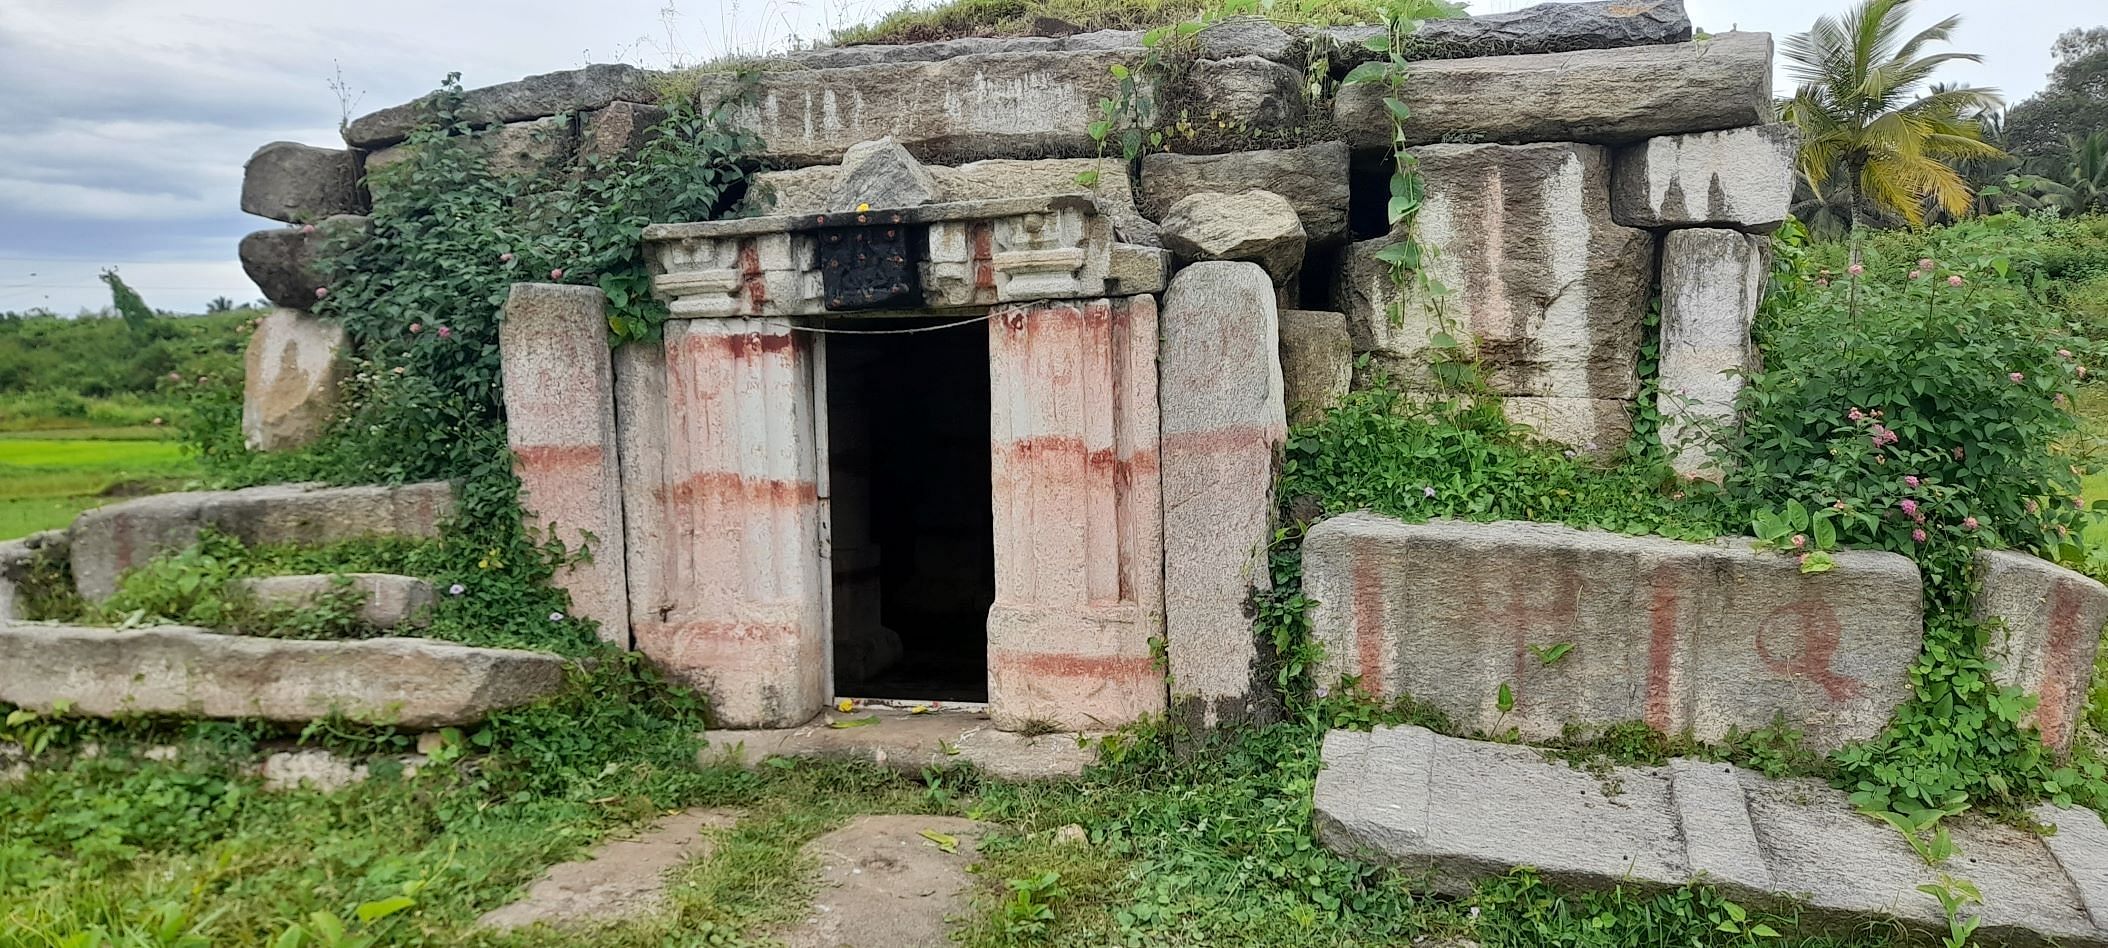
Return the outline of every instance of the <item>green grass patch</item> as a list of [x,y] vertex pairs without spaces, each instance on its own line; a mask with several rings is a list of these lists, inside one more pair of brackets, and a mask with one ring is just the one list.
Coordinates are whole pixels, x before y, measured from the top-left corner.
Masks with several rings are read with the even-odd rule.
[[63,438],[29,436],[19,433],[0,437],[0,540],[67,525],[79,512],[123,497],[174,489],[200,472],[181,444],[167,439],[159,429],[119,428],[106,431],[71,431]]

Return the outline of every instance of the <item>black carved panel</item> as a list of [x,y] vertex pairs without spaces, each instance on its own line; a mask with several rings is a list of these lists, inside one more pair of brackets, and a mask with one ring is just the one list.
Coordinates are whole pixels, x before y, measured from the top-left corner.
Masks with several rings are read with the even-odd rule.
[[899,305],[919,305],[922,300],[918,262],[927,226],[902,224],[898,211],[881,214],[838,215],[837,220],[854,219],[860,223],[852,226],[822,227],[818,232],[818,258],[822,274],[826,308],[830,310],[857,310]]

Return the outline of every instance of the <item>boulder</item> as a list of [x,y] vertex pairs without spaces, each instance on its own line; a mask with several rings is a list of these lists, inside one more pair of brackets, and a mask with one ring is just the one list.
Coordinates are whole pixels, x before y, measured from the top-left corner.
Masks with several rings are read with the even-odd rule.
[[261,319],[246,348],[242,422],[245,445],[253,451],[284,451],[317,441],[326,430],[339,399],[350,344],[343,328],[333,320],[290,309],[277,309]]
[[[1743,540],[1694,543],[1581,530],[1545,523],[1433,521],[1413,524],[1360,512],[1312,526],[1304,543],[1304,593],[1318,603],[1309,614],[1313,636],[1326,650],[1315,679],[1327,687],[1352,674],[1373,697],[1386,700],[1408,695],[1439,710],[1466,730],[1492,735],[1515,728],[1525,740],[1546,740],[1638,720],[1667,735],[1713,742],[1783,721],[1805,733],[1809,746],[1825,750],[1878,735],[1911,691],[1910,670],[1922,649],[1919,571],[1908,558],[1888,552],[1843,551],[1833,572],[1803,574],[1793,556],[1752,550]],[[1511,710],[1498,707],[1503,687],[1514,696]]]
[[1294,44],[1294,39],[1264,16],[1235,16],[1222,19],[1199,30],[1194,36],[1197,57],[1201,59],[1222,59],[1250,56],[1274,60],[1284,59]]
[[1297,148],[1260,150],[1214,155],[1149,154],[1142,159],[1140,180],[1145,210],[1159,218],[1172,204],[1201,191],[1232,193],[1253,189],[1273,192],[1290,201],[1301,221],[1308,241],[1314,245],[1334,244],[1348,238],[1349,169],[1350,151],[1343,142],[1326,142]]
[[1248,261],[1260,264],[1278,286],[1286,282],[1299,271],[1306,246],[1305,234],[1293,207],[1281,196],[1265,191],[1247,191],[1239,193],[1197,192],[1173,204],[1161,220],[1161,235],[1168,250],[1186,261]]
[[1283,309],[1279,313],[1279,357],[1283,376],[1285,404],[1292,424],[1308,424],[1321,420],[1326,410],[1336,406],[1351,388],[1354,356],[1345,316],[1341,313]]
[[1445,895],[1468,896],[1475,884],[1526,865],[1550,882],[1579,889],[1649,894],[1703,883],[1751,910],[1785,914],[1816,930],[1894,934],[1898,944],[1932,943],[1949,935],[1949,918],[1925,887],[1953,884],[1952,873],[1964,872],[1983,898],[1967,911],[1983,944],[2105,946],[2108,938],[2092,907],[2108,904],[2108,830],[2094,811],[2037,806],[2028,818],[2057,829],[2052,834],[1968,814],[1941,822],[1965,859],[1931,867],[1896,830],[1861,813],[1845,792],[1808,778],[1777,780],[1722,763],[1679,757],[1657,767],[1585,768],[1546,758],[1537,749],[1446,737],[1418,727],[1386,727],[1367,732],[1336,730],[1326,734],[1313,802],[1317,836],[1326,847],[1355,859],[1389,866]]
[[1394,324],[1389,305],[1399,296],[1388,266],[1376,256],[1393,241],[1388,237],[1350,244],[1333,298],[1347,315],[1357,351],[1374,353],[1374,366],[1411,385],[1425,381],[1430,343],[1440,333],[1473,344],[1492,390],[1501,395],[1593,399],[1632,399],[1638,392],[1637,362],[1654,263],[1652,235],[1612,224],[1608,204],[1609,155],[1602,147],[1577,144],[1437,145],[1413,149],[1426,182],[1426,200],[1419,218],[1419,241],[1439,250],[1428,272],[1450,291],[1438,307],[1408,285],[1401,320]]
[[1775,124],[1655,138],[1617,150],[1612,187],[1612,210],[1617,223],[1637,227],[1725,227],[1766,234],[1776,229],[1788,215],[1795,187],[1799,137],[1790,125]]
[[454,496],[450,483],[438,481],[386,486],[316,487],[312,485],[277,485],[230,491],[179,492],[146,497],[85,511],[69,528],[74,579],[81,597],[96,603],[115,591],[120,574],[162,553],[176,551],[194,543],[202,529],[210,528],[251,545],[321,546],[366,537],[437,538],[440,524],[454,514]]
[[[1111,65],[1137,66],[1143,54],[1140,48],[1099,51],[993,53],[927,62],[891,63],[844,68],[764,71],[757,78],[758,87],[733,109],[736,122],[765,141],[765,151],[748,157],[786,166],[837,163],[852,144],[891,135],[920,160],[936,164],[991,158],[1087,157],[1099,154],[1099,143],[1089,135],[1089,125],[1099,118],[1098,102],[1117,92]],[[730,74],[704,76],[697,101],[708,107],[743,88],[746,79]]]
[[1736,423],[1735,401],[1743,385],[1742,374],[1754,369],[1757,356],[1750,334],[1763,295],[1769,260],[1769,238],[1729,230],[1691,229],[1673,231],[1663,239],[1657,409],[1663,418],[1659,437],[1672,449],[1674,469],[1686,476],[1719,476],[1720,437]]
[[614,102],[603,108],[586,112],[581,116],[577,153],[581,163],[588,164],[635,158],[652,138],[655,127],[666,117],[666,111],[655,106],[626,102]]
[[296,309],[311,308],[320,297],[316,290],[327,287],[335,275],[330,264],[336,256],[351,249],[370,232],[369,217],[339,214],[314,224],[273,229],[251,233],[241,240],[237,253],[244,270],[268,300],[277,306]]
[[1195,63],[1187,78],[1195,118],[1211,125],[1223,125],[1235,132],[1281,132],[1301,126],[1305,119],[1305,100],[1302,89],[1303,77],[1296,69],[1256,56],[1242,56],[1218,60],[1203,60]]
[[1194,729],[1250,723],[1267,715],[1272,692],[1270,672],[1257,644],[1247,607],[1255,590],[1271,589],[1267,547],[1273,536],[1274,482],[1287,432],[1273,282],[1259,266],[1240,262],[1202,262],[1178,272],[1163,298],[1158,378],[1161,443],[1159,453],[1164,514],[1165,630],[1174,710]]
[[2108,622],[2108,587],[2088,577],[2021,552],[1986,550],[1976,553],[1976,568],[1983,587],[1975,602],[1975,616],[1980,621],[1998,620],[2000,628],[1992,633],[1984,656],[1997,665],[1991,676],[2000,686],[2017,687],[2040,700],[2022,720],[2039,728],[2044,743],[2060,751],[2068,749],[2086,707],[2104,622]]
[[319,148],[280,140],[260,147],[245,164],[240,206],[244,212],[288,223],[307,222],[342,214],[364,214],[370,206],[362,184],[363,171],[358,151]]
[[421,639],[389,638],[354,641],[301,641],[226,635],[176,625],[127,630],[18,622],[0,629],[0,702],[43,711],[67,701],[72,714],[106,718],[157,715],[306,723],[336,716],[357,723],[424,729],[473,724],[495,711],[532,704],[560,693],[566,686],[569,663],[556,655],[518,650],[475,648]]
[[1616,399],[1549,397],[1508,397],[1501,402],[1508,421],[1531,427],[1540,438],[1567,446],[1578,453],[1599,456],[1621,453],[1632,435],[1632,402]]
[[[658,101],[653,73],[623,64],[596,64],[577,69],[535,75],[511,82],[465,91],[457,113],[467,121],[480,125],[522,122],[573,112],[603,108],[616,101],[650,104]],[[356,148],[373,149],[400,142],[428,119],[433,96],[367,114],[349,122],[342,133],[347,143]]]
[[[1564,52],[1690,42],[1694,34],[1681,0],[1590,0],[1586,2],[1547,2],[1517,10],[1469,17],[1425,20],[1406,45],[1407,56],[1415,61]],[[1381,56],[1367,47],[1366,40],[1386,28],[1379,26],[1324,27],[1309,32],[1312,43],[1325,42],[1334,70],[1342,74],[1354,66]]]
[[[1464,135],[1479,141],[1515,143],[1561,141],[1624,144],[1654,137],[1753,125],[1771,121],[1771,40],[1767,33],[1726,33],[1699,42],[1531,55],[1442,60],[1414,63],[1404,98],[1413,115],[1403,128],[1407,144],[1426,144]],[[1335,100],[1335,121],[1350,144],[1358,148],[1388,148],[1393,130],[1379,83],[1342,86]]]
[[860,209],[889,209],[910,207],[940,201],[942,192],[933,176],[893,138],[889,136],[874,141],[859,143],[846,150],[840,171],[829,194],[828,210],[832,212],[854,212]]
[[429,582],[414,577],[380,573],[349,573],[340,575],[324,574],[286,575],[237,580],[232,586],[238,593],[248,595],[259,605],[271,608],[296,609],[307,607],[340,590],[346,590],[360,597],[359,621],[375,629],[420,628],[429,624],[430,614],[437,601],[435,590]]
[[0,624],[24,618],[32,603],[28,602],[23,587],[31,583],[41,567],[47,564],[64,564],[70,555],[70,541],[65,531],[49,530],[0,543]]

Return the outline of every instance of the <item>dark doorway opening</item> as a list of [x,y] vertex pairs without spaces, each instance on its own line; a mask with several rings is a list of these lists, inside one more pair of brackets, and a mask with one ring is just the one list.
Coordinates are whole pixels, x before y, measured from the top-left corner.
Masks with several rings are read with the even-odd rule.
[[[987,700],[987,616],[995,595],[989,435],[990,389],[986,325],[978,323],[909,334],[831,334],[826,337],[826,379],[836,695],[851,697],[981,702]],[[846,330],[897,329],[942,325],[942,320],[866,319],[832,321],[827,328]]]

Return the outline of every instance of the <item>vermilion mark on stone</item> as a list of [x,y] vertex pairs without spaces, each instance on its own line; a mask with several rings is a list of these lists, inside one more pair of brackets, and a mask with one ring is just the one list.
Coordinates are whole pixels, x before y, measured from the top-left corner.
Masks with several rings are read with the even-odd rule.
[[758,315],[762,313],[768,298],[766,283],[759,260],[756,240],[749,239],[741,242],[738,258],[742,274],[742,281],[751,314]]
[[1780,608],[1769,615],[1759,624],[1755,645],[1758,658],[1770,670],[1779,675],[1806,680],[1821,686],[1832,701],[1842,701],[1857,697],[1863,692],[1862,683],[1832,668],[1842,635],[1841,624],[1829,604],[1819,599],[1804,599]]
[[2045,744],[2062,747],[2069,739],[2069,705],[2074,697],[2071,693],[2074,682],[2071,672],[2083,632],[2079,627],[2080,594],[2069,582],[2058,582],[2051,593],[2049,622],[2040,692],[2035,718]]
[[1672,575],[1657,575],[1653,585],[1653,598],[1650,608],[1651,633],[1649,642],[1645,713],[1644,720],[1652,728],[1665,733],[1671,730],[1671,694],[1674,651],[1677,644],[1677,624],[1679,600]]
[[1356,636],[1356,649],[1362,688],[1371,698],[1386,698],[1387,684],[1382,667],[1382,640],[1384,633],[1383,583],[1373,544],[1357,540],[1350,552],[1352,563],[1353,625]]

